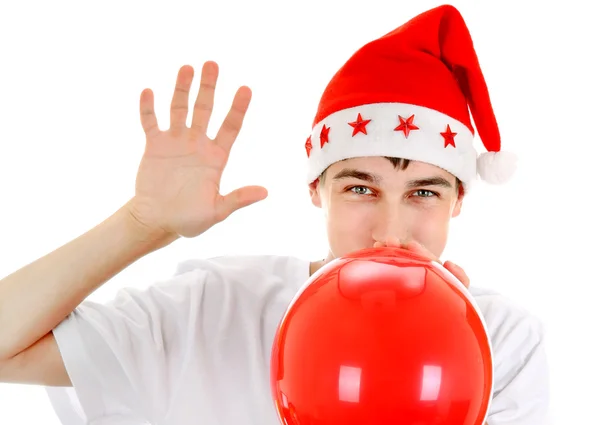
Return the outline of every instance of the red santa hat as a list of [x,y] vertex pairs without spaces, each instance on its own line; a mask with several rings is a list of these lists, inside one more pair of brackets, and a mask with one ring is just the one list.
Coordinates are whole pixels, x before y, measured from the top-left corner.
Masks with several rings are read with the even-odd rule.
[[[313,182],[328,166],[343,159],[367,156],[382,156],[406,158],[436,165],[459,178],[467,189],[478,176],[489,183],[503,183],[510,178],[516,166],[516,156],[501,149],[500,134],[485,82],[469,31],[459,11],[452,6],[444,5],[423,13],[391,32],[365,45],[352,56],[334,76],[323,93],[313,124],[312,133],[305,144],[308,161],[308,183]],[[470,114],[475,122],[479,136],[487,152],[478,155],[474,145],[475,130],[471,123]]]

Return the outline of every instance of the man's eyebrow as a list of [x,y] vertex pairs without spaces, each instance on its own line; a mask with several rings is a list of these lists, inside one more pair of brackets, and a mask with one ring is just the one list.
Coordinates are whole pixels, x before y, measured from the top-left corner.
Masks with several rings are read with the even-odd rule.
[[[346,168],[337,173],[332,180],[340,180],[348,178],[353,178],[375,184],[379,184],[382,180],[381,176],[368,172],[355,169]],[[438,176],[424,178],[411,180],[406,183],[406,188],[414,188],[426,186],[438,186],[448,188],[453,188],[453,184],[442,176]]]
[[370,183],[377,184],[381,182],[382,178],[378,175],[356,169],[345,168],[336,174],[332,179],[333,181],[338,180],[349,178],[353,178],[369,182]]
[[415,188],[425,186],[439,186],[449,188],[453,188],[453,184],[449,181],[442,177],[437,176],[433,177],[412,180],[407,182],[406,185],[407,188]]

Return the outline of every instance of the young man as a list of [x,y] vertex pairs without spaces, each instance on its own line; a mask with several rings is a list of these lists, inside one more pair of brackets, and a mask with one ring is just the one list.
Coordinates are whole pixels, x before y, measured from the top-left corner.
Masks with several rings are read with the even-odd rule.
[[[172,103],[170,130],[158,130],[151,91],[142,91],[140,103],[141,122],[148,141],[137,175],[135,196],[105,221],[78,238],[0,281],[0,381],[45,385],[63,424],[278,424],[269,385],[269,361],[274,332],[289,302],[311,274],[333,259],[364,247],[399,244],[438,261],[446,244],[449,221],[460,213],[462,202],[478,173],[483,180],[501,182],[510,174],[512,157],[500,150],[499,132],[467,27],[456,9],[445,5],[426,12],[357,51],[334,76],[323,95],[306,148],[311,203],[325,211],[330,251],[325,259],[312,262],[292,257],[266,256],[223,257],[183,262],[174,278],[143,290],[123,289],[114,300],[104,305],[83,300],[93,291],[136,260],[183,237],[195,237],[239,209],[264,199],[268,192],[262,187],[243,187],[223,197],[219,192],[220,178],[252,95],[247,87],[239,88],[225,121],[214,140],[206,136],[218,71],[215,63],[207,62],[202,70],[201,85],[194,107],[191,127],[187,128],[188,95],[194,71],[189,66],[181,67]],[[469,287],[484,315],[493,346],[495,365],[494,396],[487,419],[487,425],[538,425],[544,423],[548,406],[547,371],[540,322],[496,293]],[[478,158],[473,145],[469,107],[487,152]],[[459,267],[447,261],[443,264],[468,287],[469,279]]]

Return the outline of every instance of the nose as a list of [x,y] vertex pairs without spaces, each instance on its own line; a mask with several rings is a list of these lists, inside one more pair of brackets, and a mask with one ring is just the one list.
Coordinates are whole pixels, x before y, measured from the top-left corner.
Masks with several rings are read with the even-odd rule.
[[409,215],[398,204],[387,204],[385,205],[380,205],[374,218],[374,222],[372,238],[375,247],[383,245],[394,246],[398,246],[402,243],[411,240],[411,230]]

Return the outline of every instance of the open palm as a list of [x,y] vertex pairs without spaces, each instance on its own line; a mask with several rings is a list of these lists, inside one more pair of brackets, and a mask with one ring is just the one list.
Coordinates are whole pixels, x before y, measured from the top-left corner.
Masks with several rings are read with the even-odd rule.
[[138,221],[151,228],[186,237],[197,236],[239,209],[264,199],[268,191],[262,186],[248,186],[237,189],[224,196],[220,194],[220,181],[233,144],[239,134],[251,97],[250,89],[244,86],[237,91],[228,114],[214,139],[209,138],[206,133],[213,107],[218,68],[215,62],[207,62],[203,66],[200,87],[194,106],[191,126],[187,128],[189,94],[194,72],[193,68],[187,65],[180,68],[170,110],[170,128],[164,132],[158,128],[152,92],[149,88],[142,92],[140,99],[140,113],[142,126],[146,135],[146,145],[136,179],[136,191],[132,203],[132,213]]

